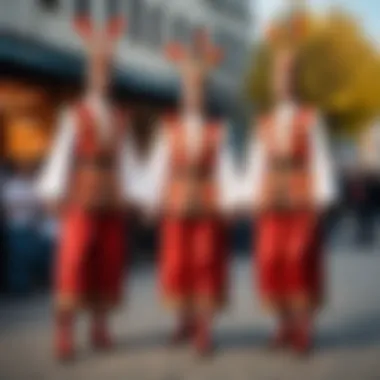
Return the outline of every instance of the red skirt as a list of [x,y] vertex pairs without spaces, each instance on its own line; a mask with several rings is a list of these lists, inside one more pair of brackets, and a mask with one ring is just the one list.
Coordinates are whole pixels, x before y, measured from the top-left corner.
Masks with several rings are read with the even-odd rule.
[[160,286],[164,300],[177,307],[203,307],[203,306],[216,308],[221,307],[225,300],[226,296],[227,268],[227,242],[224,225],[219,219],[214,218],[192,219],[173,218],[165,218],[162,225],[159,270]]
[[78,208],[69,210],[64,214],[56,264],[56,294],[59,308],[74,308],[78,306],[84,306],[90,308],[108,308],[117,304],[120,300],[123,281],[125,254],[125,239],[124,218],[121,213],[91,213]]
[[256,265],[258,277],[259,289],[264,302],[272,306],[278,306],[285,303],[300,303],[316,307],[322,298],[322,258],[320,230],[316,215],[309,211],[290,211],[288,212],[268,212],[260,215],[256,228]]

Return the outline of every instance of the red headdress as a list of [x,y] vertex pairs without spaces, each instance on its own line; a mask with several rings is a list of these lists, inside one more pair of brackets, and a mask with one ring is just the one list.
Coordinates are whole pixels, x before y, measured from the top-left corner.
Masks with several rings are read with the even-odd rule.
[[113,42],[120,38],[125,28],[125,20],[121,17],[112,17],[107,21],[103,31],[99,31],[94,24],[95,24],[88,15],[83,15],[83,14],[76,17],[74,21],[74,28],[84,41],[89,42],[100,36],[104,38],[108,39],[108,41]]
[[96,63],[101,63],[105,74],[107,74],[107,68],[112,58],[112,57],[116,43],[122,36],[126,24],[124,18],[117,16],[112,16],[107,19],[102,27],[99,27],[88,14],[81,13],[75,17],[73,24],[75,30],[85,43],[88,50],[90,70]]
[[276,22],[271,25],[270,26],[267,31],[266,36],[268,43],[276,48],[284,48],[294,47],[300,44],[305,37],[308,31],[308,24],[307,15],[302,11],[293,11],[289,16],[282,20]]
[[303,9],[292,9],[290,13],[285,18],[278,20],[270,26],[266,34],[267,41],[272,51],[272,78],[271,82],[274,87],[274,92],[283,94],[287,92],[292,95],[295,85],[295,77],[298,54],[308,32],[308,20],[307,15]]
[[205,28],[197,29],[189,46],[176,42],[169,43],[165,48],[165,56],[171,61],[178,65],[181,65],[190,61],[204,66],[206,70],[216,67],[221,61],[223,57],[222,51],[213,44]]

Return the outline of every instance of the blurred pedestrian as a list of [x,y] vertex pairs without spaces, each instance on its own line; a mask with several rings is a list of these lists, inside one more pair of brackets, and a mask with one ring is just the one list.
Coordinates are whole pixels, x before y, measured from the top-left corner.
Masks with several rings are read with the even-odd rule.
[[38,286],[42,289],[47,289],[52,285],[54,254],[59,236],[59,219],[55,212],[51,210],[45,209],[41,216],[38,229],[40,237],[40,248],[35,267],[36,277],[38,281]]
[[35,178],[34,168],[32,164],[28,162],[19,162],[14,164],[10,175],[4,180],[3,187],[3,198],[5,230],[5,246],[8,253],[6,274],[7,278],[7,287],[10,292],[20,294],[26,294],[32,290],[36,279],[35,265],[41,250],[41,241],[38,229],[39,221],[41,210],[39,201],[36,193],[34,184]]

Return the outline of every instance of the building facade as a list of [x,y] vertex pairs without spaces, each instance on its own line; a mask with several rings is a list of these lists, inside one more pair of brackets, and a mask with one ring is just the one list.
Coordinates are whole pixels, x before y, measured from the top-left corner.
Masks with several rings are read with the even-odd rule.
[[98,20],[106,17],[107,12],[119,12],[127,16],[128,26],[125,36],[119,45],[117,56],[117,64],[120,70],[133,72],[152,83],[165,86],[174,78],[173,68],[163,57],[163,46],[169,41],[178,39],[186,41],[195,27],[202,25],[208,27],[214,39],[224,50],[226,59],[215,75],[215,83],[234,96],[239,90],[250,46],[249,27],[251,23],[248,0],[115,0],[107,1],[87,0],[3,0],[1,5],[0,20],[0,31],[27,37],[40,43],[74,53],[79,52],[81,43],[72,28],[72,18],[78,10],[88,9]]
[[225,60],[213,76],[210,97],[222,109],[234,110],[239,102],[245,69],[248,60],[251,38],[250,33],[251,27],[250,0],[79,0],[2,0],[0,7],[0,64],[20,65],[24,68],[54,77],[79,77],[83,63],[83,48],[72,27],[72,20],[78,12],[89,12],[99,22],[110,14],[118,13],[126,15],[127,27],[124,38],[119,43],[116,58],[116,82],[121,91],[128,91],[132,90],[145,96],[168,97],[176,98],[178,83],[175,69],[165,58],[163,52],[165,44],[173,40],[188,41],[194,29],[200,26],[207,26],[214,40],[224,51]]

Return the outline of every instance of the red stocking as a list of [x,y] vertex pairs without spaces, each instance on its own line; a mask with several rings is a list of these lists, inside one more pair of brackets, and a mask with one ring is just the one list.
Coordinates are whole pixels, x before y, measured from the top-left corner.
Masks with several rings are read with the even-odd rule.
[[196,326],[194,339],[194,343],[196,351],[200,356],[206,356],[212,353],[213,350],[212,331],[213,318],[211,314],[198,315]]
[[293,340],[294,349],[300,354],[308,354],[312,348],[313,334],[313,318],[310,312],[302,312],[296,316],[295,323],[295,332]]
[[74,316],[72,312],[64,311],[59,311],[56,317],[56,354],[58,359],[63,361],[68,360],[73,358],[74,354]]

